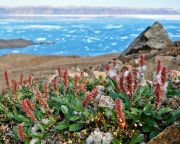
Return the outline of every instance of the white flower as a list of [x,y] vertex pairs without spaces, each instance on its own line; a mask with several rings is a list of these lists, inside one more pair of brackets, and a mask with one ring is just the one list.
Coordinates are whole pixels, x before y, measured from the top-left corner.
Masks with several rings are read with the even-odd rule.
[[102,139],[103,144],[110,144],[113,138],[112,135],[113,134],[109,132],[107,133],[103,136],[103,141]]
[[32,127],[31,131],[32,133],[37,134],[38,129],[39,131],[38,124],[36,124]]
[[124,73],[124,77],[128,77],[129,73],[129,71],[125,71]]
[[42,123],[47,125],[49,123],[49,119],[42,119]]
[[98,95],[96,97],[96,101],[98,102],[103,94],[104,94],[104,88],[105,90],[104,86],[99,85],[96,87],[98,91]]
[[33,138],[30,142],[30,144],[34,144],[39,140],[37,138]]
[[145,66],[142,66],[142,70],[145,71],[146,71],[147,67],[148,66],[143,65]]
[[112,78],[117,75],[116,70],[112,69],[108,71],[107,74],[110,78]]
[[45,140],[41,140],[41,144],[46,144],[46,141]]
[[141,79],[141,74],[138,70],[137,75],[137,79]]
[[73,111],[73,114],[76,115],[79,113],[77,111]]
[[155,79],[157,80],[155,81],[161,85],[162,83],[161,78],[161,74],[157,74]]
[[147,67],[144,65],[145,66],[140,67],[142,66],[137,67],[137,79],[144,79],[144,73]]
[[94,139],[92,135],[90,135],[86,140],[86,144],[90,144],[94,142]]
[[106,133],[101,132],[98,127],[94,132],[91,132],[91,134],[86,140],[86,144],[102,144],[100,143],[105,144],[110,144],[113,138],[111,133],[110,132]]
[[105,87],[100,85],[99,85],[95,88],[97,88],[99,94],[103,94],[104,92]]
[[134,126],[137,127],[137,124],[135,122]]
[[168,83],[166,82],[163,87],[163,90],[165,94],[167,91]]

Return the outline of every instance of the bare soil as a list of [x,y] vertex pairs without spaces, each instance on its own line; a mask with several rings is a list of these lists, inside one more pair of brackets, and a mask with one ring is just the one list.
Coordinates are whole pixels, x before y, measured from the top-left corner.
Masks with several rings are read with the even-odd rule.
[[119,54],[111,54],[93,57],[88,57],[68,56],[69,57],[61,56],[47,56],[27,55],[13,54],[11,55],[7,55],[0,57],[0,89],[4,89],[3,73],[6,69],[12,78],[10,79],[14,79],[19,80],[20,75],[21,73],[28,77],[28,75],[32,74],[35,80],[42,80],[46,79],[50,76],[49,75],[53,74],[59,65],[65,68],[79,67],[81,70],[88,69],[92,67],[98,66],[102,64],[106,64],[106,63],[114,58],[118,58]]

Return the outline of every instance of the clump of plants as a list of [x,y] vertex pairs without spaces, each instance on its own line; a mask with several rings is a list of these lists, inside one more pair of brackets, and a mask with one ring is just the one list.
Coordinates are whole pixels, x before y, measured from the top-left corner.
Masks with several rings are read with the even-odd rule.
[[125,67],[121,70],[117,68],[117,65],[114,61],[113,65],[106,65],[105,70],[107,76],[106,79],[90,77],[84,77],[83,73],[74,77],[69,77],[67,69],[64,70],[60,67],[58,67],[58,77],[55,78],[49,83],[45,81],[37,83],[33,82],[33,77],[30,75],[26,81],[22,73],[20,76],[19,81],[13,79],[11,84],[10,82],[10,78],[6,70],[3,75],[7,89],[6,87],[0,95],[0,143],[19,143],[32,144],[49,143],[86,144],[101,144],[99,143],[107,144],[134,144],[142,142],[146,142],[156,136],[180,117],[180,113],[179,109],[171,109],[170,106],[165,103],[168,98],[174,98],[180,96],[180,91],[173,88],[171,84],[171,80],[168,74],[168,70],[166,66],[162,65],[162,62],[158,59],[154,73],[154,79],[152,83],[147,83],[144,77],[144,73],[146,69],[144,55],[141,55],[139,59],[139,67],[132,69]]

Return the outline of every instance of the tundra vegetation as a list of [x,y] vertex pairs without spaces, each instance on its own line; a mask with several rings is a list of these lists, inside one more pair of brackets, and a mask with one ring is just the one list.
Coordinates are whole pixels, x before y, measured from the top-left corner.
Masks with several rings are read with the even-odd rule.
[[[106,144],[127,144],[125,143],[134,144],[142,142],[147,142],[156,136],[180,117],[180,111],[169,106],[166,102],[169,98],[176,98],[180,96],[180,91],[173,87],[171,78],[168,73],[168,69],[160,60],[156,61],[156,65],[154,69],[154,77],[152,82],[147,82],[144,77],[144,73],[146,69],[145,61],[145,57],[143,54],[139,56],[138,67],[133,69],[129,69],[125,67],[122,69],[118,69],[115,62],[111,65],[108,64],[105,66],[106,78],[101,77],[97,78],[89,76],[85,77],[82,71],[80,76],[79,74],[71,78],[68,74],[68,70],[58,67],[58,76],[50,82],[43,81],[41,82],[33,82],[33,77],[29,76],[27,80],[21,73],[19,80],[12,80],[12,84],[10,81],[10,75],[6,70],[3,76],[5,81],[6,87],[0,94],[0,143],[23,143],[27,144],[40,143],[53,143],[82,144],[86,143],[89,144],[93,143],[97,144],[101,143]],[[180,79],[178,76],[176,79]]]

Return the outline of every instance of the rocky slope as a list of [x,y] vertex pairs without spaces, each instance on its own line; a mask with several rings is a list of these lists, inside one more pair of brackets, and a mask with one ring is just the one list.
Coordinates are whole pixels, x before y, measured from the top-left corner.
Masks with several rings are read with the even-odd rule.
[[132,66],[136,66],[136,62],[138,57],[141,53],[144,53],[146,57],[146,62],[148,69],[146,73],[146,78],[148,79],[152,79],[152,73],[151,73],[154,69],[154,64],[153,62],[158,59],[160,59],[169,69],[170,70],[175,70],[180,71],[180,41],[172,42],[169,37],[167,33],[163,27],[159,22],[155,22],[152,26],[149,27],[136,38],[129,46],[119,57],[119,59],[122,63],[127,64]]
[[19,79],[20,74],[22,73],[26,76],[28,76],[32,73],[35,80],[41,80],[48,79],[50,75],[55,73],[54,71],[56,70],[59,65],[66,68],[71,69],[75,68],[78,66],[81,70],[90,71],[88,70],[93,68],[91,67],[98,67],[103,64],[104,65],[109,61],[114,58],[117,58],[119,54],[112,54],[100,56],[92,57],[82,57],[70,56],[66,57],[62,56],[45,56],[25,55],[13,54],[11,55],[7,55],[0,57],[0,88],[1,90],[4,86],[4,80],[3,82],[2,77],[4,70],[7,70],[10,74],[12,79]]

